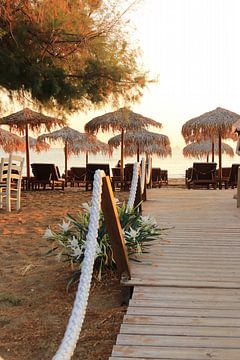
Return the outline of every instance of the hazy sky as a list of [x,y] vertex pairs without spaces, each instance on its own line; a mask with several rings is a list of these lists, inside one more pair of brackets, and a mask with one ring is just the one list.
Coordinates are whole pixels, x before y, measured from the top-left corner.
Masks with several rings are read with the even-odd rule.
[[184,144],[180,133],[182,124],[189,119],[220,106],[236,112],[240,113],[240,0],[145,0],[139,10],[131,16],[137,28],[136,36],[139,40],[144,53],[144,62],[152,74],[159,74],[159,84],[151,86],[142,99],[140,104],[134,105],[134,110],[147,115],[163,123],[162,132],[169,136],[173,145]]
[[[240,114],[240,0],[142,0],[141,4],[138,9],[129,15],[136,28],[133,34],[133,38],[138,39],[143,52],[143,60],[145,68],[149,70],[153,77],[159,76],[159,83],[149,86],[139,104],[133,105],[133,110],[161,122],[163,126],[161,132],[169,136],[172,146],[179,145],[183,147],[184,143],[181,133],[181,128],[184,122],[207,111],[212,110],[219,106],[224,107]],[[84,124],[93,117],[101,114],[111,109],[102,109],[102,110],[85,114],[79,114],[70,119],[70,125],[82,131]],[[100,138],[106,140],[109,136],[105,137],[100,134]]]

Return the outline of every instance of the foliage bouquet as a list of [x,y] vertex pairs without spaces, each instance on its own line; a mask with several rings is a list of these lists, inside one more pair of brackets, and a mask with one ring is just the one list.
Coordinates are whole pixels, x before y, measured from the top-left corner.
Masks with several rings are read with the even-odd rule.
[[[45,231],[44,238],[53,241],[53,247],[47,254],[55,252],[59,258],[64,258],[68,261],[79,264],[77,271],[74,272],[70,280],[70,284],[75,280],[79,274],[84,256],[86,236],[87,235],[90,216],[90,212],[91,206],[87,203],[83,203],[81,212],[74,217],[68,214],[66,218],[59,226],[59,231],[53,231],[49,228]],[[147,251],[147,247],[150,242],[158,238],[161,233],[161,230],[156,223],[154,219],[148,216],[143,216],[137,211],[138,205],[136,208],[127,210],[124,202],[121,206],[117,206],[118,213],[122,229],[126,247],[129,256],[137,261],[137,255]],[[100,281],[103,269],[114,269],[115,267],[112,250],[103,215],[101,211],[100,216],[97,241],[98,245],[95,260],[95,270]]]

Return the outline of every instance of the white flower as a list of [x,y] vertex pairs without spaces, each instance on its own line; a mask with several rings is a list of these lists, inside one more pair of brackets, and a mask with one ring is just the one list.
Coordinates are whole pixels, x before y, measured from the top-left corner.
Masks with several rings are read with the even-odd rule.
[[73,254],[72,255],[77,258],[78,258],[82,255],[82,251],[79,246],[78,247],[71,249],[73,250]]
[[101,253],[101,249],[97,241],[96,247],[95,260],[100,253]]
[[116,205],[121,204],[120,200],[117,198],[115,198],[115,201]]
[[82,206],[82,208],[85,212],[89,212],[90,214],[91,209],[91,205],[90,207],[89,203],[82,203],[81,208]]
[[74,235],[71,240],[71,238],[68,239],[69,246],[72,248],[74,248],[80,245],[78,245],[78,240]]
[[130,231],[126,232],[126,235],[134,240],[135,240],[139,232],[139,229],[135,230],[131,228],[130,227]]
[[54,237],[54,234],[50,228],[47,228],[45,231],[44,235],[43,236],[44,239],[50,239]]
[[68,222],[66,222],[63,220],[62,224],[58,224],[61,229],[65,232],[67,232],[69,230],[70,226],[70,221]]
[[141,220],[143,225],[157,225],[156,221],[153,217],[149,216],[141,216]]

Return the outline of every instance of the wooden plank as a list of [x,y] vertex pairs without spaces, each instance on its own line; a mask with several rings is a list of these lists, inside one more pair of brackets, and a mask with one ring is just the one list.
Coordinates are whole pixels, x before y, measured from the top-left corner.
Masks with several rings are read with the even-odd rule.
[[135,298],[130,300],[129,306],[134,307],[140,306],[141,307],[146,307],[169,308],[179,308],[184,309],[182,308],[191,309],[212,309],[225,310],[229,309],[240,310],[240,303],[239,301],[231,302],[220,302],[215,298],[215,302],[213,299],[211,302],[207,301],[198,301],[198,299],[192,300],[193,301],[188,301],[185,299],[181,301],[179,299],[169,300],[170,299],[164,300],[155,299],[153,300],[142,300],[144,299],[136,300]]
[[234,337],[238,338],[240,343],[240,327],[221,327],[213,326],[209,327],[205,326],[185,326],[181,325],[177,326],[175,325],[171,326],[167,325],[163,326],[159,325],[151,325],[151,326],[144,324],[129,324],[123,323],[120,330],[121,334],[136,334],[159,335],[171,335],[188,336],[192,337],[196,336],[219,337]]
[[189,287],[210,288],[221,288],[240,289],[240,283],[238,282],[205,281],[197,280],[192,280],[164,279],[159,279],[153,280],[155,279],[147,278],[148,279],[135,278],[131,280],[122,282],[122,285],[127,286],[135,286],[142,285],[154,287],[155,286],[163,286],[184,287]]
[[186,295],[189,294],[198,296],[205,295],[215,295],[217,296],[224,295],[236,297],[234,296],[240,296],[240,290],[236,289],[229,289],[228,288],[227,293],[225,289],[213,289],[215,288],[210,289],[206,288],[207,289],[189,288],[182,288],[174,287],[176,288],[166,287],[160,287],[152,289],[151,287],[140,286],[135,288],[134,289],[134,294],[137,293],[141,292],[148,293],[158,293],[162,294],[163,293],[167,295],[169,294],[176,295],[182,294]]
[[206,326],[219,326],[240,327],[240,318],[217,318],[211,317],[213,318],[199,317],[181,317],[171,316],[139,315],[128,315],[128,314],[124,316],[124,323],[131,324],[137,324],[158,325],[189,326],[189,325]]
[[[189,336],[183,336],[153,335],[123,334],[119,334],[117,338],[117,345],[123,345],[146,346],[154,346],[173,347],[171,346],[179,347],[202,348],[211,348],[234,349],[240,349],[240,339],[235,337],[201,337],[197,336],[193,337]],[[240,357],[240,350],[239,355]]]
[[211,318],[209,317],[220,318],[229,318],[240,319],[240,312],[237,310],[228,309],[223,311],[224,310],[212,309],[197,309],[165,308],[143,307],[132,307],[132,306],[127,309],[127,315],[148,315],[155,316],[188,317],[206,317]]
[[185,360],[207,360],[211,359],[218,360],[239,360],[239,349],[214,349],[210,348],[206,349],[193,348],[165,347],[158,347],[146,346],[148,347],[140,346],[128,346],[114,345],[112,356],[115,357],[121,357],[140,358],[152,359]]

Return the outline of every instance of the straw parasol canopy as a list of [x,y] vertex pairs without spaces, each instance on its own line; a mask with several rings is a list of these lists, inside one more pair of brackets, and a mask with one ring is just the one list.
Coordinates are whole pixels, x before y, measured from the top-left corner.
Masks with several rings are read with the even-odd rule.
[[183,125],[182,130],[182,134],[187,144],[193,137],[196,142],[203,139],[209,139],[218,138],[219,158],[219,176],[221,181],[222,173],[222,149],[221,145],[222,139],[228,139],[226,138],[236,139],[236,135],[232,131],[232,127],[235,122],[240,119],[240,115],[225,109],[219,107],[214,110],[207,112],[202,115],[192,119],[188,121]]
[[28,136],[29,129],[33,131],[39,131],[43,125],[47,131],[50,131],[52,127],[57,125],[62,126],[66,123],[64,120],[53,117],[50,117],[38,112],[36,112],[28,108],[25,108],[22,110],[4,117],[0,118],[0,124],[8,125],[12,129],[20,133],[25,135],[26,139],[26,156],[27,176],[29,179],[30,175],[30,170],[29,147],[29,134]]
[[[212,151],[212,143],[209,139],[204,141],[198,142],[194,142],[190,144],[189,144],[183,148],[183,155],[186,157],[193,157],[199,159],[201,159],[206,156],[208,160],[209,155]],[[234,152],[231,146],[227,144],[222,142],[221,147],[222,153],[224,153],[229,156],[232,157],[234,156]],[[218,155],[219,149],[217,148],[219,147],[215,148],[215,154]]]
[[25,143],[23,139],[20,137],[12,133],[1,128],[0,129],[0,145],[6,153],[10,153],[16,151],[16,152],[20,151],[24,151],[25,147]]
[[94,142],[88,143],[86,141],[84,148],[82,147],[81,143],[75,142],[73,144],[69,144],[68,150],[69,148],[69,153],[73,153],[73,154],[77,155],[84,152],[85,154],[86,152],[86,164],[88,164],[88,153],[93,154],[95,155],[99,153],[106,155],[106,154],[111,155],[112,153],[111,149],[108,144],[105,143],[97,139],[98,138],[94,135],[91,136],[94,138]]
[[[42,151],[46,151],[50,149],[50,145],[47,143],[42,141],[42,142],[37,140],[36,138],[30,137],[29,138],[29,145],[30,149],[31,149],[36,152],[39,153]],[[24,138],[25,140],[25,137]]]
[[67,126],[48,134],[44,134],[38,137],[38,141],[44,141],[48,140],[49,142],[54,143],[61,140],[64,144],[65,164],[65,176],[67,176],[67,161],[68,157],[72,154],[79,154],[80,152],[84,152],[87,154],[88,152],[95,153],[99,151],[103,152],[108,150],[107,148],[103,149],[104,148],[103,143],[98,140],[94,135],[86,133],[82,133]]
[[150,145],[140,146],[140,147],[135,144],[129,144],[125,149],[125,155],[130,157],[136,155],[142,154],[146,154],[146,156],[152,155],[156,155],[163,158],[167,157],[172,155],[171,147],[169,146],[165,147],[161,145],[155,144],[154,143]]
[[[171,151],[169,138],[165,135],[148,131],[144,128],[139,130],[133,131],[127,131],[125,134],[124,144],[125,146],[125,155],[130,156],[137,153],[137,161],[139,161],[139,153],[153,154],[157,154],[160,156],[166,156],[171,155]],[[111,148],[116,148],[120,146],[121,142],[121,135],[118,135],[111,138],[108,143]]]
[[100,129],[104,132],[111,130],[113,131],[121,131],[121,176],[123,179],[124,173],[124,134],[126,130],[136,130],[147,127],[152,126],[159,128],[161,128],[162,124],[154,120],[136,113],[127,108],[121,108],[115,111],[107,113],[103,115],[97,117],[88,122],[85,126],[85,131],[92,133],[97,133]]

